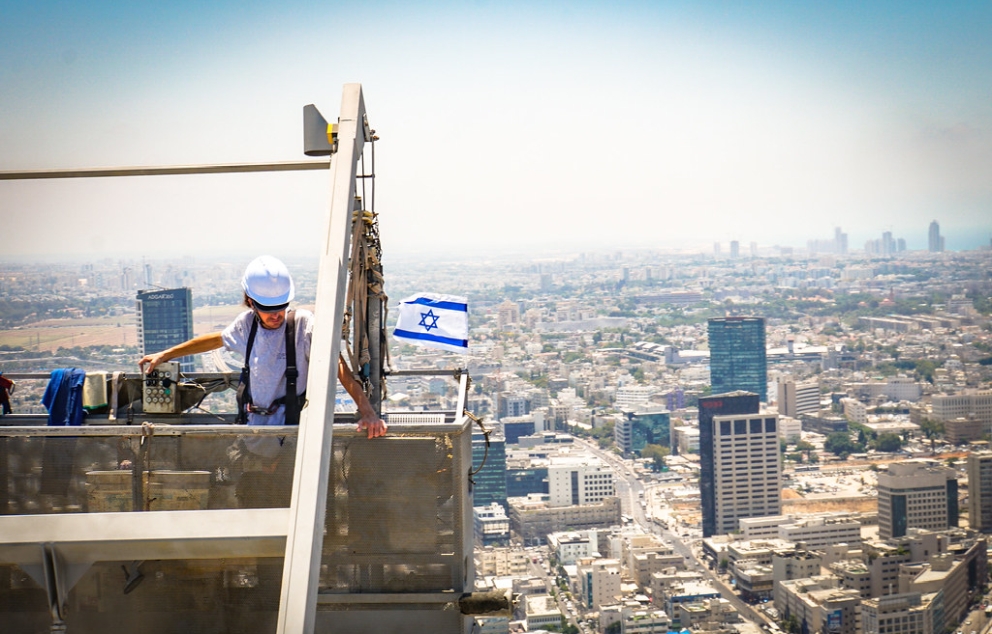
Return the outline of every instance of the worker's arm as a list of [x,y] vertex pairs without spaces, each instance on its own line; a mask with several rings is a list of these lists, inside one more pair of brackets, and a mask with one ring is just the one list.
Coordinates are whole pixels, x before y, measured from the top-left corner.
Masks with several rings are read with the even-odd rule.
[[354,378],[343,357],[339,355],[338,379],[355,402],[358,408],[359,418],[357,431],[367,430],[369,439],[384,436],[387,430],[387,426],[377,414],[367,397],[360,383]]
[[163,351],[144,356],[138,363],[143,373],[150,373],[158,364],[180,357],[211,351],[223,347],[222,332],[216,332],[198,336],[185,342]]

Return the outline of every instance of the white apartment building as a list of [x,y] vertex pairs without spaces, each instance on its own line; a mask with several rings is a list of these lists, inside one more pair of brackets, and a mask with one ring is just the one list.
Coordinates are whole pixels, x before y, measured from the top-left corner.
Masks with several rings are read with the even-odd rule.
[[473,511],[474,521],[474,533],[477,544],[488,545],[497,542],[503,542],[508,541],[510,532],[510,521],[503,506],[498,503],[494,502],[487,506],[474,507]]
[[780,526],[778,538],[796,543],[804,543],[809,550],[819,550],[831,545],[843,543],[853,545],[861,543],[861,523],[856,519],[846,515],[834,516],[811,516],[796,518],[791,521]]
[[621,595],[621,568],[619,560],[613,559],[599,559],[578,567],[578,579],[579,593],[578,597],[586,607],[598,610],[601,606],[615,603]]
[[616,389],[615,400],[614,404],[615,408],[622,410],[636,410],[647,404],[651,396],[657,392],[657,388],[652,386],[642,386],[635,385],[631,386],[621,386]]
[[547,495],[533,494],[525,498],[509,498],[511,527],[527,545],[537,545],[545,542],[547,535],[552,532],[569,530],[570,527],[599,528],[608,528],[619,524],[621,520],[621,506],[619,497],[604,498],[600,503],[583,505],[551,507],[546,500]]
[[553,458],[548,470],[549,488],[549,506],[558,507],[600,503],[605,498],[616,496],[613,470],[596,459],[584,458]]
[[772,555],[772,564],[771,564],[773,580],[786,580],[806,578],[820,574],[823,561],[823,558],[820,553],[795,549],[797,550],[774,551]]
[[795,418],[780,415],[779,420],[779,438],[786,441],[789,445],[797,442],[801,439],[802,425],[800,420]]
[[844,398],[840,400],[845,418],[849,421],[863,425],[867,423],[867,408],[865,404],[853,398]]
[[[638,533],[619,536],[620,546],[620,557],[626,568],[627,575],[643,588],[649,587],[652,574],[671,568],[684,568],[685,562],[681,555],[675,552],[672,546],[653,534]],[[617,556],[611,552],[610,557]]]
[[859,630],[858,625],[858,613],[862,598],[856,590],[843,589],[840,585],[838,579],[832,576],[817,576],[810,578],[780,581],[775,583],[775,607],[782,614],[793,614],[800,623],[805,623],[810,634],[857,634]]
[[672,446],[677,448],[677,453],[681,455],[690,454],[699,454],[699,443],[700,433],[698,427],[694,427],[686,425],[672,427]]
[[507,300],[497,306],[497,325],[500,330],[507,328],[510,324],[516,324],[520,322],[520,310],[517,303]]
[[992,390],[971,390],[960,394],[950,395],[946,394],[934,395],[932,399],[932,411],[934,418],[940,421],[947,421],[959,418],[980,421],[986,434],[992,426]]
[[713,417],[714,431],[714,489],[716,534],[728,534],[738,530],[738,520],[742,518],[781,515],[781,462],[777,426],[777,415],[765,413],[718,416]]
[[849,514],[835,513],[827,513],[808,516],[779,516],[740,518],[739,525],[743,540],[778,539],[796,544],[805,544],[807,549],[817,550],[841,543],[853,545],[861,543],[861,523]]
[[871,267],[851,266],[846,266],[841,272],[841,281],[844,282],[871,279],[874,275],[874,271]]
[[562,614],[553,598],[548,595],[531,595],[525,597],[525,611],[528,631],[543,629],[549,625],[556,628],[560,627]]
[[970,528],[987,533],[992,532],[992,452],[988,451],[970,453],[967,460],[969,523]]
[[621,634],[668,634],[671,618],[662,610],[638,608],[623,608],[621,612]]
[[820,388],[817,380],[797,383],[790,377],[780,377],[777,383],[777,404],[779,413],[785,416],[795,418],[804,413],[816,413],[820,408]]
[[725,599],[720,598],[716,599],[711,598],[693,602],[678,604],[676,614],[672,614],[672,618],[677,620],[680,627],[692,631],[722,631],[729,632],[737,630],[732,624],[740,623],[742,619],[736,609]]
[[564,565],[571,565],[582,559],[597,557],[599,554],[596,528],[584,531],[557,532],[549,534],[547,538],[550,548],[554,551],[559,562]]
[[908,528],[918,528],[934,531],[940,531],[958,525],[958,499],[957,472],[932,460],[909,460],[902,462],[890,463],[887,470],[878,472],[878,504],[879,538],[886,539],[905,536]]
[[884,381],[859,382],[848,385],[852,394],[864,398],[873,399],[883,396],[890,401],[902,401],[917,402],[921,398],[922,390],[920,383],[908,377],[889,377]]
[[527,551],[508,548],[493,547],[475,548],[476,571],[478,576],[522,576],[528,574],[530,558]]
[[933,634],[933,611],[932,594],[924,603],[920,593],[909,593],[905,594],[897,594],[862,600],[861,608],[862,616],[862,634]]
[[792,516],[778,515],[772,516],[742,518],[738,520],[742,540],[749,540],[773,539],[778,538],[779,526],[792,520]]
[[613,415],[610,419],[614,425],[614,441],[618,449],[626,454],[632,452],[633,421],[625,413]]

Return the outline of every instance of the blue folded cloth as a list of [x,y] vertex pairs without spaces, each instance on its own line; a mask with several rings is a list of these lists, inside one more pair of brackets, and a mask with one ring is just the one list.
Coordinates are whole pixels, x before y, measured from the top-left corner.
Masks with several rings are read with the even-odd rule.
[[48,426],[81,426],[85,413],[83,406],[83,396],[82,392],[85,379],[85,371],[75,368],[54,369],[41,401],[49,413]]

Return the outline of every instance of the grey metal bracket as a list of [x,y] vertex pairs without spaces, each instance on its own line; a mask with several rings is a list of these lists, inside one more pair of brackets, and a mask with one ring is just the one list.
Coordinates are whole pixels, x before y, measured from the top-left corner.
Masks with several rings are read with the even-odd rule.
[[51,632],[66,632],[65,620],[66,606],[69,592],[82,577],[91,566],[93,562],[67,564],[58,549],[56,544],[48,542],[40,545],[42,551],[40,564],[22,564],[22,569],[34,580],[46,589],[50,614],[52,618]]

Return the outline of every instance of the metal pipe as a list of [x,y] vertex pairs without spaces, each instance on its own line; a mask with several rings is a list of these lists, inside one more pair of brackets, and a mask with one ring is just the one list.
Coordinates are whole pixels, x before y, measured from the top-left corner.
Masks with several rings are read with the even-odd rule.
[[427,369],[419,370],[415,369],[386,371],[385,376],[449,376],[454,377],[456,373],[467,373],[467,370],[463,368],[452,368],[450,369]]
[[[450,368],[448,369],[417,369],[384,371],[383,376],[444,376],[453,377],[457,373],[467,373],[466,368]],[[194,380],[209,380],[225,378],[235,378],[239,376],[237,372],[195,372],[182,374],[183,378]],[[48,372],[4,372],[4,376],[13,380],[48,380],[52,374]],[[136,371],[127,375],[133,378],[141,378],[140,374]]]
[[292,161],[290,162],[219,164],[168,166],[124,167],[63,169],[8,171],[0,171],[0,180],[24,180],[107,177],[176,175],[234,173],[294,171],[329,169],[330,161]]

